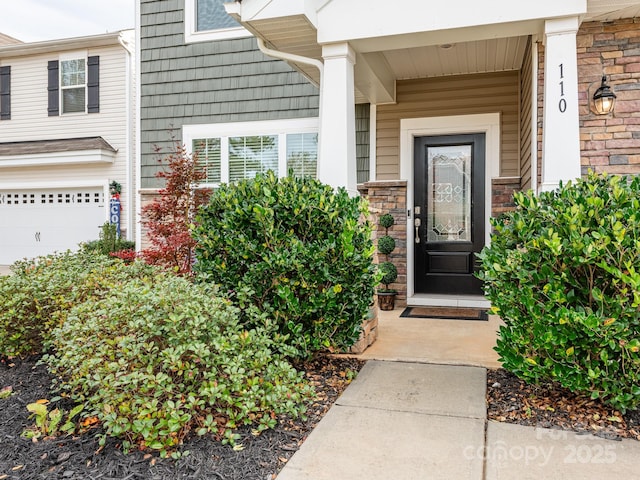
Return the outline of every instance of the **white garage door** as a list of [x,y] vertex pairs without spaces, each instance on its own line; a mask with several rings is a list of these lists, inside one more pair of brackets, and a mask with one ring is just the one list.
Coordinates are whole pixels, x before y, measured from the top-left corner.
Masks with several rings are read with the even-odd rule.
[[104,193],[102,187],[89,187],[72,189],[0,190],[0,264],[10,264],[19,259],[32,257],[69,249],[76,250],[80,242],[98,239],[101,225],[106,221]]

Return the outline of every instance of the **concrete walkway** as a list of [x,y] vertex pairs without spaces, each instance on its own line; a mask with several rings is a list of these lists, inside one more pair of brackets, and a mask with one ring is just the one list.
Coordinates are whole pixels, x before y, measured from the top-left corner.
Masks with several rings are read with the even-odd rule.
[[371,360],[367,363],[358,376],[338,400],[278,476],[278,480],[411,480],[415,479],[474,480],[607,479],[623,479],[640,478],[640,442],[633,440],[614,441],[556,430],[542,429],[487,421],[485,404],[486,372],[485,368],[382,361]]
[[463,480],[618,479],[640,479],[640,442],[633,440],[614,441],[557,430],[543,429],[486,421],[486,369],[499,367],[497,355],[493,350],[500,319],[491,316],[489,322],[399,318],[402,309],[391,312],[379,312],[379,339],[359,357],[369,361],[278,476],[278,480],[416,480],[421,479]]
[[356,357],[366,360],[380,360],[457,365],[468,365],[499,369],[498,355],[494,350],[498,329],[502,322],[498,316],[491,315],[487,321],[444,320],[400,317],[402,308],[391,311],[378,311],[378,339],[362,354]]

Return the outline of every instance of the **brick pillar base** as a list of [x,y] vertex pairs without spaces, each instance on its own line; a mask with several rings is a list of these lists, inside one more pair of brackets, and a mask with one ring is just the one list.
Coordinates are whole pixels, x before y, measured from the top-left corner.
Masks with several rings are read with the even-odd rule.
[[[362,196],[369,200],[370,220],[373,226],[373,236],[374,242],[381,236],[385,234],[385,229],[378,224],[378,218],[387,213],[391,214],[394,218],[394,225],[390,228],[388,233],[395,240],[396,248],[389,256],[389,260],[395,265],[398,271],[398,276],[396,283],[390,284],[390,288],[396,289],[398,293],[396,300],[396,306],[402,307],[406,306],[407,290],[407,249],[406,245],[407,235],[406,224],[407,206],[406,202],[407,194],[407,181],[377,181],[364,183],[358,187]],[[385,256],[376,253],[376,264],[385,261]]]

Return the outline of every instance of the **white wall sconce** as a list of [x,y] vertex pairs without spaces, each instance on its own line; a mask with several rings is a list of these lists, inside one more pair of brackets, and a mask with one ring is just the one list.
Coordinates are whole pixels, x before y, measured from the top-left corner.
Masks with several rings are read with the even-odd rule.
[[606,76],[602,76],[601,85],[595,92],[593,96],[593,103],[596,113],[600,115],[605,115],[612,112],[615,104],[616,95],[612,91],[610,86],[606,82]]

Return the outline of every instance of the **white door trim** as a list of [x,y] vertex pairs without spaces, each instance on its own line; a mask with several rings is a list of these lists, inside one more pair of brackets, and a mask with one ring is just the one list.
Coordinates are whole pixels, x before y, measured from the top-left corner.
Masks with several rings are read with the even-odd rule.
[[407,218],[407,300],[409,304],[424,303],[415,298],[414,281],[414,269],[413,260],[414,256],[413,195],[414,182],[413,177],[414,137],[475,133],[484,133],[486,141],[485,164],[485,244],[489,245],[491,229],[490,225],[491,209],[491,180],[500,176],[500,113],[496,113],[403,119],[400,122],[400,179],[407,179],[407,207],[410,213]]

